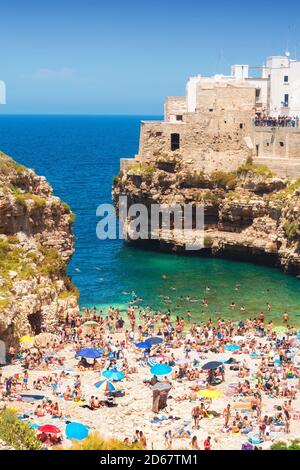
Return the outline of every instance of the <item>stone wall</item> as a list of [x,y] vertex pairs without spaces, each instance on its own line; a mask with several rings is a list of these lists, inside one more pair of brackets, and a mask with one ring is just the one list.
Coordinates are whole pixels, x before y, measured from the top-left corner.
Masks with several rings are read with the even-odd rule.
[[197,88],[197,112],[206,112],[210,110],[226,112],[233,110],[238,112],[241,111],[246,111],[251,114],[255,107],[255,87],[238,86],[219,84],[206,84],[200,84]]
[[[179,134],[180,138],[180,145],[178,152],[183,160],[193,160],[197,165],[207,159],[216,157],[218,161],[234,158],[236,162],[247,157],[253,153],[247,146],[244,139],[247,135],[248,122],[245,126],[245,115],[236,116],[236,122],[228,126],[225,119],[220,120],[218,116],[212,117],[204,116],[201,122],[194,121],[192,115],[187,115],[188,122],[182,123],[173,123],[156,121],[143,123],[141,127],[139,154],[139,159],[144,160],[154,160],[158,157],[171,151],[171,138],[172,134]],[[231,115],[228,118],[233,119]]]
[[165,121],[177,122],[176,121],[176,116],[182,116],[187,113],[187,109],[186,98],[185,96],[170,96],[172,97],[167,97],[164,108],[164,115]]

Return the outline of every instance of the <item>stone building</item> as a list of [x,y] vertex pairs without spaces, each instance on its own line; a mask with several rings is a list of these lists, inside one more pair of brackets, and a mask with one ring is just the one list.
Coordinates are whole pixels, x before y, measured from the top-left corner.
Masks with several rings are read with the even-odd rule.
[[[300,176],[300,126],[282,128],[277,126],[261,127],[254,127],[255,116],[270,115],[276,117],[284,112],[286,116],[300,112],[300,63],[285,56],[280,58],[272,57],[267,60],[267,65],[262,68],[262,76],[254,78],[249,76],[249,65],[233,65],[231,76],[217,75],[211,78],[198,76],[190,78],[187,83],[186,96],[171,96],[166,99],[163,121],[142,121],[141,125],[139,151],[136,157],[137,161],[149,161],[176,153],[194,169],[210,172],[219,169],[227,171],[234,169],[251,157],[258,163],[266,164],[281,176]],[[127,159],[122,159],[121,167],[127,166]],[[283,94],[289,96],[284,98],[283,107],[281,100]],[[297,80],[299,65],[299,82]]]

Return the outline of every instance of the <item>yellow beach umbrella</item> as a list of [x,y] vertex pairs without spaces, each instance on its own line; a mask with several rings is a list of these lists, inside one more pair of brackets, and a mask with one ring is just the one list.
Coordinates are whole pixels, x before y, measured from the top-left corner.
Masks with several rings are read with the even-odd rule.
[[32,343],[34,342],[34,338],[28,335],[21,337],[19,341],[20,341],[21,345],[23,343]]
[[198,395],[202,397],[211,399],[216,398],[221,398],[225,396],[224,393],[218,390],[217,390],[203,389],[205,390],[200,390],[198,393]]

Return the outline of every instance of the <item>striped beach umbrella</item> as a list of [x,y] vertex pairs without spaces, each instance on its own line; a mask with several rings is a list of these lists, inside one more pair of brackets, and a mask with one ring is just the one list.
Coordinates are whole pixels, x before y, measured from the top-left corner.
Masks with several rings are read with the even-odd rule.
[[105,392],[109,392],[114,391],[117,389],[115,385],[111,382],[107,380],[104,380],[97,382],[95,385],[98,389]]
[[156,365],[158,362],[154,359],[156,358],[148,358],[147,362],[150,367],[152,367]]

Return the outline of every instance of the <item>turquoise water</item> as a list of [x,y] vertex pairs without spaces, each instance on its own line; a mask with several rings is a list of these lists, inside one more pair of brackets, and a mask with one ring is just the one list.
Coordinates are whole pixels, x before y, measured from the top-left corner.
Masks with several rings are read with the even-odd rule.
[[[197,318],[228,316],[238,319],[241,315],[239,310],[233,311],[228,306],[234,301],[239,307],[245,304],[246,310],[245,316],[253,316],[265,309],[268,301],[271,305],[273,318],[280,320],[283,312],[287,311],[300,325],[300,281],[275,269],[250,264],[224,260],[177,257],[173,255],[147,252],[124,246],[121,241],[99,241],[96,236],[96,209],[99,204],[111,201],[111,185],[113,176],[119,172],[119,157],[132,157],[137,151],[140,119],[156,119],[150,116],[2,116],[0,118],[0,149],[25,165],[35,169],[38,174],[46,176],[57,195],[70,204],[77,217],[74,227],[76,238],[76,252],[69,267],[69,272],[80,291],[80,305],[101,306],[117,305],[125,309],[132,296],[124,293],[133,291],[144,300],[142,305],[149,305],[153,308],[183,314],[190,309]],[[208,308],[202,308],[201,301],[204,296],[208,301]],[[192,303],[187,300],[188,296],[200,302]],[[205,292],[205,285],[210,286],[210,292]],[[235,289],[240,284],[239,290]]]

